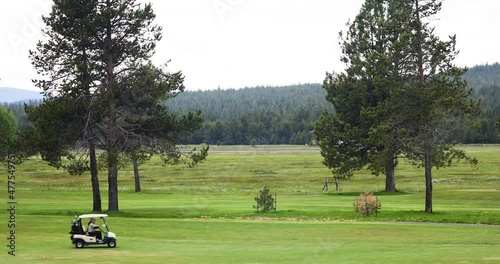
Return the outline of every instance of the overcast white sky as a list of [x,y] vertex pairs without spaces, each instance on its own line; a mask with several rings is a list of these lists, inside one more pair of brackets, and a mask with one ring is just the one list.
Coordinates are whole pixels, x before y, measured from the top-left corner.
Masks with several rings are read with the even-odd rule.
[[[152,0],[154,10],[157,15],[156,23],[163,26],[163,39],[158,43],[157,52],[153,59],[157,65],[170,60],[169,68],[173,71],[182,70],[185,76],[185,84],[188,90],[247,87],[261,85],[281,85],[316,82],[322,82],[326,71],[341,71],[343,67],[339,60],[338,32],[346,29],[345,23],[356,16],[364,0]],[[479,64],[500,62],[500,0],[445,0],[439,18],[435,23],[437,33],[443,37],[456,33],[460,53],[456,61],[459,66],[473,66]],[[37,76],[30,63],[28,52],[41,37],[40,30],[42,26],[41,15],[50,12],[51,0],[35,0],[7,1],[3,0],[0,12],[0,60],[0,87],[9,87],[36,90],[30,81]]]

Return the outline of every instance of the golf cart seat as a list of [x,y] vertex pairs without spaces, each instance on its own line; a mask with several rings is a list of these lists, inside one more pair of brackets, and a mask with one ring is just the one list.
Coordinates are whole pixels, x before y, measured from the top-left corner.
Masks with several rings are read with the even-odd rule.
[[77,221],[73,220],[72,223],[70,234],[76,234],[83,235],[87,235],[83,228]]

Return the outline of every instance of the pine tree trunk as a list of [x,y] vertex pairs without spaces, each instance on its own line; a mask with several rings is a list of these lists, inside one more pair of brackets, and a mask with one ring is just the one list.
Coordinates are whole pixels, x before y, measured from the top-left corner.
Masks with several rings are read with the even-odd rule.
[[426,192],[425,207],[425,212],[430,213],[432,213],[433,210],[432,205],[432,194],[433,190],[432,175],[432,164],[431,160],[432,154],[431,145],[427,143],[424,147],[424,155],[425,165],[424,163],[425,171]]
[[[433,210],[432,205],[432,193],[433,189],[432,182],[432,159],[431,161],[432,153],[432,147],[430,143],[426,142],[423,147],[424,149],[424,165],[425,171],[426,193],[425,208],[425,212],[432,213]],[[422,49],[422,26],[420,18],[419,0],[415,0],[416,15],[417,23],[417,38],[418,58],[419,80],[419,84],[422,89],[425,83],[424,74],[423,60]]]
[[395,192],[397,191],[396,187],[395,178],[395,164],[393,159],[392,161],[387,164],[385,170],[386,180],[385,191],[388,192]]
[[[108,125],[108,140],[107,144],[108,158],[108,211],[118,211],[118,188],[117,183],[117,153],[115,148],[116,140],[116,115],[114,89],[114,69],[113,56],[111,53],[112,47],[112,34],[111,21],[108,21],[106,41],[107,59],[107,80]],[[111,8],[111,4],[108,0],[107,3],[108,7]]]
[[118,199],[117,166],[117,156],[118,154],[115,149],[115,141],[116,143],[115,134],[116,130],[115,125],[115,114],[116,116],[114,105],[110,100],[109,106],[108,125],[108,186],[108,211],[118,211]]
[[117,172],[116,163],[114,167],[109,167],[108,170],[108,185],[109,183],[108,192],[108,211],[117,211],[119,210],[118,205],[118,197],[117,176]]
[[[115,140],[116,126],[115,119],[116,115],[115,110],[113,96],[108,90],[108,94],[111,94],[108,109],[109,113],[108,118],[108,165],[108,211],[118,211],[118,199],[117,166],[117,156],[118,154],[115,149],[115,145],[116,139]],[[112,84],[108,84],[108,88],[112,91]]]
[[96,155],[95,146],[91,143],[89,143],[90,168],[93,198],[93,211],[97,212],[101,212],[102,210],[102,204],[101,200],[99,183],[98,176],[97,162]]
[[132,158],[134,170],[135,188],[135,192],[141,192],[140,177],[139,173],[137,157],[134,155],[132,155]]

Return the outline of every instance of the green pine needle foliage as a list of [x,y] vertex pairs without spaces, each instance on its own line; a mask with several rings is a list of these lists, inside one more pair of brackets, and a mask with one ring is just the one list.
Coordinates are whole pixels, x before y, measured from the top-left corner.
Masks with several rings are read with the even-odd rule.
[[270,192],[269,188],[265,187],[260,191],[256,198],[255,196],[255,201],[258,202],[256,206],[253,207],[257,209],[257,211],[266,213],[272,210],[276,210],[275,200]]

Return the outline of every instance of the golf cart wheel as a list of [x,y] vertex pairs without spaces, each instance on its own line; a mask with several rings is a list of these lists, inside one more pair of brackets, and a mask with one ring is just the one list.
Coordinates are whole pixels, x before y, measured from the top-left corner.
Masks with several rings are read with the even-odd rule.
[[111,239],[113,240],[108,241],[108,247],[112,248],[116,247],[116,240]]
[[78,248],[83,248],[85,244],[83,240],[77,240],[75,243],[75,247]]

